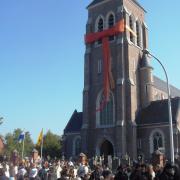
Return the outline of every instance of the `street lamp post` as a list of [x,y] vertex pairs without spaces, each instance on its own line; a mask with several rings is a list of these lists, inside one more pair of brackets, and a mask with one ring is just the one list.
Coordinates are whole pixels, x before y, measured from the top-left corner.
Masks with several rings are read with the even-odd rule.
[[164,71],[166,78],[167,89],[168,97],[168,108],[169,120],[169,124],[170,140],[170,151],[171,159],[171,163],[174,164],[174,145],[173,130],[172,115],[171,103],[170,94],[170,90],[168,76],[164,66],[163,65],[159,59],[152,54],[146,49],[142,51],[144,52],[144,53],[151,56],[152,57],[156,60],[157,60],[159,64],[160,64]]

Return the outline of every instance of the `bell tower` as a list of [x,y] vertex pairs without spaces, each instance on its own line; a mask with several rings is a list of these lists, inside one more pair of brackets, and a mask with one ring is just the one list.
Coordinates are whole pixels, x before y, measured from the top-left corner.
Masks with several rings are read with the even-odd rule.
[[[96,155],[111,155],[119,157],[123,157],[126,153],[133,159],[135,159],[137,155],[137,151],[136,124],[135,120],[137,112],[141,108],[140,85],[140,80],[141,82],[139,65],[142,58],[142,50],[147,48],[148,44],[147,26],[146,26],[144,18],[146,12],[138,2],[134,0],[95,0],[87,7],[88,13],[88,18],[86,28],[86,36],[91,37],[91,41],[86,42],[86,48],[84,60],[84,79],[83,102],[83,123],[81,132],[82,142],[82,151],[88,154],[90,157]],[[105,60],[108,55],[110,60],[107,64]],[[122,29],[122,21],[124,24],[124,32]],[[104,44],[105,37],[108,43]],[[109,99],[103,104],[105,98]],[[108,98],[105,96],[107,90]],[[109,85],[109,89],[105,88]]]

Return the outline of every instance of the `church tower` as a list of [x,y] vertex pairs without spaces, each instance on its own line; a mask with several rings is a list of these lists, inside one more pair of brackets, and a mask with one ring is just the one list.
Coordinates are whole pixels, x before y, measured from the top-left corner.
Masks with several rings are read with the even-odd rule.
[[86,42],[86,48],[84,64],[84,79],[83,102],[83,123],[81,132],[82,144],[82,151],[88,154],[89,157],[96,155],[112,155],[118,157],[122,157],[128,154],[132,159],[136,159],[137,155],[137,145],[136,124],[135,119],[139,110],[146,105],[151,98],[145,100],[144,93],[141,97],[141,92],[145,93],[144,91],[144,87],[147,82],[152,80],[148,77],[144,77],[147,71],[151,73],[150,67],[142,67],[145,58],[143,55],[142,50],[148,48],[148,32],[145,20],[145,14],[146,12],[140,4],[135,0],[95,0],[87,7],[88,11],[88,18],[86,28],[86,36],[90,34],[94,35],[100,32],[106,32],[114,27],[124,19],[125,26],[124,31],[111,33],[108,37],[108,41],[110,61],[109,65],[111,76],[114,86],[109,89],[108,100],[101,108],[104,97],[104,78],[106,71],[104,57],[104,42],[102,38],[96,39],[90,42]]

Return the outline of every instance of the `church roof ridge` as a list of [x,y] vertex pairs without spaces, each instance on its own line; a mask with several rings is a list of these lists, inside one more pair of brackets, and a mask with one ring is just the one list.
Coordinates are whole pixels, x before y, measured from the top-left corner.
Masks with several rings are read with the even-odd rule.
[[[136,119],[136,123],[139,125],[149,124],[162,123],[167,123],[169,122],[168,109],[168,99],[164,99],[162,100],[152,101],[148,107],[142,109],[138,114]],[[180,97],[174,97],[176,98],[171,98],[171,102],[172,112],[173,123],[176,123],[177,119],[178,112],[180,109]]]
[[75,109],[71,117],[66,126],[64,130],[64,133],[75,132],[80,132],[82,125],[82,112],[79,112]]
[[[167,92],[167,86],[165,81],[154,75],[153,78],[154,76],[154,85],[159,89],[163,91]],[[171,95],[173,96],[177,96],[180,97],[180,89],[171,84],[169,84],[170,86]]]
[[86,7],[88,8],[94,5],[102,2],[106,0],[94,0]]

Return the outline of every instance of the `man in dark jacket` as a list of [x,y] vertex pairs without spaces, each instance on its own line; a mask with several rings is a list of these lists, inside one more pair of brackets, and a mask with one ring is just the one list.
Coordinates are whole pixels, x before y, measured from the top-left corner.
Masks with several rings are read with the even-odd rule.
[[125,173],[126,167],[121,165],[117,168],[117,174],[115,176],[114,180],[128,180],[128,175]]
[[95,169],[92,173],[90,177],[90,180],[100,180],[100,178],[102,175],[102,167],[99,165],[98,164],[95,168]]
[[172,167],[172,165],[168,163],[169,164],[165,164],[167,165],[165,166],[163,171],[161,175],[159,176],[159,180],[174,180],[175,174],[175,170],[173,165]]

